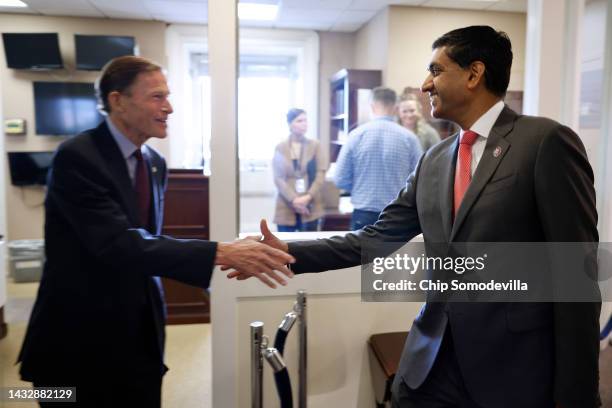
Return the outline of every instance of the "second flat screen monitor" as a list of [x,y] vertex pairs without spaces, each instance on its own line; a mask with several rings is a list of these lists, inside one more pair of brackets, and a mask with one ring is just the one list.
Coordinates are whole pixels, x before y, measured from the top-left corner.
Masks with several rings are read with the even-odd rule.
[[82,70],[101,70],[107,62],[114,58],[127,55],[134,55],[135,42],[134,37],[124,36],[83,35],[75,35],[76,59],[77,69]]
[[35,115],[36,127],[36,133],[40,135],[75,135],[85,130],[96,127],[103,119],[97,108],[97,100],[94,89],[94,84],[90,83],[68,82],[34,82]]

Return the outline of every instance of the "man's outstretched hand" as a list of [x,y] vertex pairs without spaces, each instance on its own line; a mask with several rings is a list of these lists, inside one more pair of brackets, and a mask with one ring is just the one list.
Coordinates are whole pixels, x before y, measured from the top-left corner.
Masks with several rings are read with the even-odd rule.
[[222,265],[222,270],[234,269],[228,274],[229,278],[237,277],[240,281],[254,276],[270,287],[276,288],[274,281],[282,285],[286,285],[285,277],[293,277],[293,274],[286,265],[296,261],[288,252],[287,244],[275,237],[268,229],[266,222],[262,219],[261,228],[262,236],[250,237],[232,242],[218,244],[215,265]]
[[[287,243],[277,238],[270,230],[265,219],[262,219],[260,223],[260,229],[261,235],[250,236],[240,241],[249,241],[259,244],[257,245],[265,244],[264,247],[280,252],[291,259],[291,261],[286,263],[292,263],[296,260],[288,254],[288,247]],[[219,263],[223,265],[221,269],[224,270],[234,269],[227,274],[227,278],[237,278],[237,280],[244,280],[249,278],[252,276],[256,276],[269,286],[274,288],[274,286],[261,279],[261,277],[252,273],[246,273],[242,270],[232,265]],[[282,265],[283,269],[281,271],[291,278],[294,274],[284,265]],[[280,284],[286,284],[281,282],[277,280]],[[289,274],[285,273],[285,270],[290,273]]]

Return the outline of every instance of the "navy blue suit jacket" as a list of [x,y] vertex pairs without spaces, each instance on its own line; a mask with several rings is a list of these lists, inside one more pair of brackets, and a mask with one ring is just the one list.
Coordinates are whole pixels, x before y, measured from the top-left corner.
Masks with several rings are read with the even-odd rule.
[[165,313],[163,295],[155,281],[156,277],[166,277],[204,288],[208,288],[217,247],[215,243],[197,240],[181,240],[161,235],[167,173],[165,161],[156,151],[147,146],[146,153],[151,183],[152,207],[149,231],[140,227],[136,197],[125,161],[106,124],[97,127],[64,142],[58,149],[50,173],[45,204],[45,230],[46,260],[39,290],[20,355],[22,379],[32,381],[56,383],[60,381],[72,382],[104,376],[129,379],[135,376],[161,376],[166,370],[163,361]]

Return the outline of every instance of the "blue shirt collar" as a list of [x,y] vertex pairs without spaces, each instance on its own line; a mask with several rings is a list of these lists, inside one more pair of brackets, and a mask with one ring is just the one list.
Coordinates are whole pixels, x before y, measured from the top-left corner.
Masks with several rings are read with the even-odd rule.
[[130,141],[113,123],[108,116],[105,119],[105,120],[110,132],[117,144],[125,160],[131,157],[138,148],[135,144]]
[[378,120],[395,121],[395,116],[384,115],[382,116],[376,116],[372,119],[374,120]]

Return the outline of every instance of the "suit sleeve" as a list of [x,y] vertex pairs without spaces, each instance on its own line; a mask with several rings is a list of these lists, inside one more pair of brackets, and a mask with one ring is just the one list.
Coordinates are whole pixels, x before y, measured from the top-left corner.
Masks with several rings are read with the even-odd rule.
[[326,239],[290,242],[289,251],[296,259],[296,263],[292,265],[292,270],[297,273],[314,272],[345,268],[362,264],[363,251],[380,243],[394,243],[403,244],[409,241],[421,232],[416,205],[416,191],[418,175],[421,161],[416,170],[410,175],[405,186],[399,193],[397,198],[384,208],[377,222],[358,231]]
[[[547,242],[579,242],[598,243],[597,220],[593,172],[587,158],[584,147],[576,134],[568,128],[559,125],[542,140],[536,161],[535,182],[536,196],[539,214]],[[580,302],[566,303],[559,302],[554,304],[555,356],[555,401],[560,408],[599,407],[598,386],[599,322],[600,302]]]
[[91,255],[110,268],[118,268],[134,273],[171,278],[189,284],[205,288],[209,286],[216,252],[216,243],[199,240],[174,239],[166,236],[154,236],[143,229],[133,228],[124,210],[116,199],[117,193],[109,191],[111,183],[100,182],[104,176],[85,156],[74,150],[60,148],[54,160],[46,202],[47,206],[57,212],[70,226],[71,230],[83,244]]

